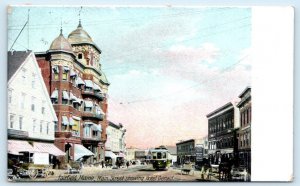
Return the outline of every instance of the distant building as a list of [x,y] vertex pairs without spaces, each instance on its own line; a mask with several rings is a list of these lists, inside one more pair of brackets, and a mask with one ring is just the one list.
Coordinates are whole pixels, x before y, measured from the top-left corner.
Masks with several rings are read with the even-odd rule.
[[167,149],[170,153],[172,161],[172,165],[177,162],[177,147],[175,146],[166,146]]
[[208,148],[209,160],[211,164],[218,164],[224,159],[237,158],[237,131],[240,125],[239,118],[239,109],[230,102],[210,113],[207,115],[208,121]]
[[181,141],[177,143],[176,142],[177,154],[177,162],[179,165],[184,163],[187,162],[194,162],[196,161],[195,146],[198,145],[203,145],[204,143],[204,139],[191,139],[189,140]]
[[124,158],[128,161],[136,159],[135,158],[135,152],[139,150],[138,148],[132,147],[128,147],[130,148],[126,148],[126,158]]
[[[55,112],[53,108],[37,62],[34,54],[30,51],[13,51],[8,53],[8,126],[7,124],[8,132],[8,149],[9,159],[15,158],[23,161],[24,162],[32,162],[36,164],[46,164],[53,163],[58,156],[64,156],[65,154],[54,145],[54,137],[55,123],[57,119]],[[29,142],[33,145],[31,146],[28,142]]]
[[146,150],[136,150],[135,153],[135,159],[138,160],[142,161],[146,160],[146,157],[148,153]]
[[251,88],[247,87],[239,96],[241,99],[237,106],[240,110],[240,118],[241,126],[238,132],[239,134],[238,151],[239,149],[239,160],[240,166],[246,167],[248,171],[251,172],[251,124],[252,116],[251,95]]
[[110,121],[109,122],[106,132],[107,134],[107,141],[105,145],[106,150],[105,153],[105,158],[107,159],[111,158],[112,159],[116,159],[117,157],[124,158],[125,158],[126,155],[125,154],[126,149],[125,138],[126,129],[124,128],[122,124],[116,124]]

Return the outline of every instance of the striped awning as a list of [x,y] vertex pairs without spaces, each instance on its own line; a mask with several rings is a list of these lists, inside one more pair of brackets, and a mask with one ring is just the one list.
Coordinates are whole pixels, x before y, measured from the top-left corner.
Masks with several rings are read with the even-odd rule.
[[34,151],[36,152],[40,152],[47,153],[51,154],[55,156],[64,156],[65,154],[66,153],[57,148],[54,144],[50,143],[42,143],[34,142],[33,147]]
[[8,153],[11,154],[16,155],[20,155],[20,152],[28,152],[32,153],[34,152],[34,148],[26,141],[12,140],[8,140]]

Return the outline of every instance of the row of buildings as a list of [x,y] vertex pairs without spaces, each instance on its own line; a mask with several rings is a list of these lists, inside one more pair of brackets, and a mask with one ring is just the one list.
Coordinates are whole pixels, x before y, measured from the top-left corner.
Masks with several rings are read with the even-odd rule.
[[232,160],[236,166],[245,167],[249,173],[251,170],[251,122],[252,118],[251,101],[251,88],[248,87],[239,95],[240,101],[234,104],[230,102],[206,115],[208,122],[208,136],[201,139],[193,139],[182,141],[176,143],[177,151],[177,163],[182,164],[188,161],[196,162],[196,146],[200,144],[203,150],[202,155],[204,160],[207,160],[207,163],[219,165],[222,162]]
[[106,159],[106,157],[111,157],[110,152],[113,152],[117,156],[123,156],[122,154],[125,150],[125,142],[124,140],[126,131],[122,125],[109,122],[107,118],[108,106],[107,102],[108,88],[110,84],[101,68],[100,57],[102,52],[89,35],[83,28],[80,19],[78,27],[65,38],[61,28],[59,36],[54,39],[50,46],[49,50],[44,52],[20,51],[12,51],[8,52],[8,149],[9,159],[23,159],[23,161],[38,163],[49,162],[55,164],[65,165],[72,161],[82,161],[86,163],[93,164]]

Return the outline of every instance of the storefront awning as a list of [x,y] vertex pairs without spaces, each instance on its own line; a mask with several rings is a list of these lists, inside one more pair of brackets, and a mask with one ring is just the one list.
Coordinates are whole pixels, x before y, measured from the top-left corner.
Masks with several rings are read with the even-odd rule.
[[126,157],[125,154],[120,152],[118,156],[119,157],[125,158]]
[[33,153],[34,151],[33,147],[26,141],[12,140],[8,140],[8,152],[9,154],[20,155],[20,152],[28,152]]
[[75,161],[85,156],[92,156],[95,154],[89,150],[82,145],[78,144],[75,144],[74,150],[75,149],[74,155],[74,159]]
[[66,153],[57,148],[54,144],[48,143],[42,143],[34,142],[33,147],[35,152],[40,152],[47,153],[51,154],[55,156],[64,156],[65,154]]
[[90,80],[84,80],[85,84],[86,87],[93,88],[93,82]]
[[116,159],[117,156],[111,151],[105,151],[105,157],[109,157],[113,159]]

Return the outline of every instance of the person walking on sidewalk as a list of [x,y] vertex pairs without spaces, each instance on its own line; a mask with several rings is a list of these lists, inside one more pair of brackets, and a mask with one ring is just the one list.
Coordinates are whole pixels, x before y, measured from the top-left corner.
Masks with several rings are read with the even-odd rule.
[[103,158],[101,162],[102,168],[104,168],[104,162]]
[[129,161],[127,161],[126,164],[127,168],[129,168]]

